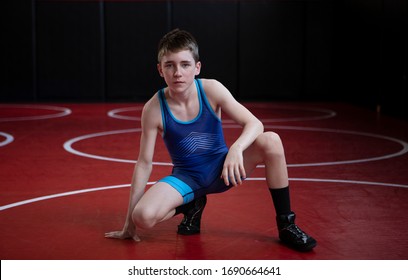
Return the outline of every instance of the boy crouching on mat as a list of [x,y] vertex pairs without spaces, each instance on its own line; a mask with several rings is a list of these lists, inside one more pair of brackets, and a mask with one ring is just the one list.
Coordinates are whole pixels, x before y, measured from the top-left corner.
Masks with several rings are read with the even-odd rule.
[[[309,251],[318,243],[295,224],[295,213],[291,211],[286,161],[282,142],[275,132],[264,132],[263,124],[248,110],[236,100],[228,90],[218,81],[209,79],[194,79],[200,72],[201,64],[199,60],[198,46],[193,36],[185,31],[177,29],[165,35],[159,43],[157,68],[168,86],[158,91],[144,106],[141,121],[142,129],[139,155],[133,174],[128,210],[123,230],[106,233],[104,237],[124,239],[131,238],[138,242],[137,228],[149,228],[178,214],[183,213],[184,217],[178,228],[178,234],[188,235],[199,233],[201,218],[207,200],[206,195],[223,192],[239,184],[260,164],[265,164],[266,180],[275,208],[280,240],[288,246],[300,251]],[[162,136],[171,157],[174,167],[171,175],[161,179],[146,191],[146,186],[152,170],[152,163],[157,134]],[[222,129],[221,110],[242,127],[242,132],[229,149],[225,143]]]

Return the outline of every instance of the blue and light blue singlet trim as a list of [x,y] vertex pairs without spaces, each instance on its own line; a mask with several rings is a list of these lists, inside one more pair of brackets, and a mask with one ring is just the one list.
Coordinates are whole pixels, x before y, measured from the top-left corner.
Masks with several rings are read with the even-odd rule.
[[194,193],[191,187],[179,179],[175,177],[170,175],[163,178],[158,181],[160,182],[164,182],[170,185],[174,188],[182,195],[184,204],[188,203],[194,199]]

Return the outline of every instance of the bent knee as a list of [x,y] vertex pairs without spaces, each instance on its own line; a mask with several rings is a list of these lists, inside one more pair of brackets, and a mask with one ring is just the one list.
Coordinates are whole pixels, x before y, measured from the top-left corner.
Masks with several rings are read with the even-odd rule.
[[274,149],[279,148],[282,146],[282,142],[280,137],[277,133],[270,131],[262,133],[259,137],[259,141],[264,148],[267,149]]
[[152,228],[157,222],[157,218],[154,211],[152,211],[152,209],[137,207],[137,205],[132,213],[132,219],[135,225],[140,228],[147,229]]
[[258,137],[257,141],[259,146],[263,152],[264,155],[269,157],[270,156],[284,156],[284,151],[282,143],[280,136],[277,133],[269,131],[265,132]]
[[269,142],[281,142],[280,136],[275,132],[271,131],[267,131],[263,133],[259,136],[264,138]]

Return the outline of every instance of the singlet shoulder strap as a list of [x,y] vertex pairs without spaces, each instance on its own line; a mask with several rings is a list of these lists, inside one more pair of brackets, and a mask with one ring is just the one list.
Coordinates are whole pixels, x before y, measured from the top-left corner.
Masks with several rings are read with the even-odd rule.
[[217,120],[221,121],[221,120],[218,116],[214,111],[210,103],[207,98],[201,79],[197,79],[196,81],[197,83],[199,94],[200,99],[201,99],[203,104],[205,104],[204,106],[206,107]]

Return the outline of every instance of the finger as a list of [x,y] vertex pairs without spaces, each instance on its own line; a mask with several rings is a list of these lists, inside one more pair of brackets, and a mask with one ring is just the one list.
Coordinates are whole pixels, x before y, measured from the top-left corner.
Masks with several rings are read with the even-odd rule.
[[114,231],[116,232],[111,232],[105,233],[105,237],[108,238],[121,239],[125,239],[129,237],[124,236],[122,231]]
[[109,233],[105,233],[105,238],[117,238],[117,236],[116,232],[107,232]]
[[132,236],[132,239],[136,242],[140,242],[141,240],[138,236],[138,234],[137,236],[136,234]]
[[246,173],[245,169],[241,164],[240,169],[240,171],[241,177],[239,178],[246,179]]
[[222,173],[221,177],[224,181],[224,184],[227,186],[229,186],[230,182],[229,181],[228,175],[228,171],[226,167],[224,167]]
[[241,173],[239,167],[237,167],[235,171],[235,179],[237,183],[237,184],[241,185],[242,183],[241,177]]
[[234,168],[231,167],[229,171],[229,178],[231,182],[234,186],[237,185],[236,178],[236,176]]

